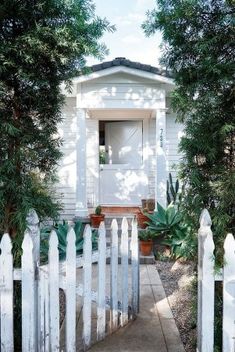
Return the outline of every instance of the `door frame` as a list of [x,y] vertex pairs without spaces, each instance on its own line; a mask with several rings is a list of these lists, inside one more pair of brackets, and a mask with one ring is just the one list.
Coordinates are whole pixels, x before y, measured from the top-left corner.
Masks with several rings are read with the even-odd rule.
[[[121,121],[142,121],[142,139],[143,147],[142,156],[143,160],[140,169],[144,171],[147,177],[146,193],[144,197],[147,197],[149,190],[149,157],[148,153],[149,147],[149,118],[145,117],[141,118],[129,118],[121,119]],[[101,174],[101,169],[99,161],[99,149],[98,150],[98,162],[99,166],[98,179],[98,203],[102,205],[109,206],[107,205],[114,206],[124,206],[124,204],[123,203],[119,205],[101,203],[101,192],[100,194],[101,189],[100,185],[101,177],[100,172]],[[104,121],[106,122],[110,121],[114,122],[116,120],[114,119],[98,119],[98,135],[99,133],[99,123],[100,121]],[[132,204],[127,206],[137,206],[141,204],[141,203],[137,204]],[[103,164],[105,169],[105,165],[107,165],[106,169],[109,164]],[[125,166],[121,166],[120,168],[124,168],[125,170]],[[130,165],[127,169],[131,169]],[[116,121],[120,121],[119,119]],[[99,148],[99,144],[98,147]]]

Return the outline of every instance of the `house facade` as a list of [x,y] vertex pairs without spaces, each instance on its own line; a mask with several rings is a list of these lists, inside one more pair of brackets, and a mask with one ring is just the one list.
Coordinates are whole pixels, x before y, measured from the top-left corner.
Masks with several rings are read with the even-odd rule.
[[74,78],[72,90],[69,94],[65,91],[66,101],[63,111],[63,121],[59,127],[59,132],[63,140],[62,150],[64,155],[59,166],[59,182],[56,189],[61,194],[64,207],[63,217],[86,216],[90,208],[94,208],[97,204],[112,206],[135,206],[140,205],[143,198],[154,198],[164,206],[166,202],[166,182],[170,171],[175,178],[175,166],[179,161],[178,145],[183,132],[183,126],[175,122],[175,117],[170,108],[170,95],[174,87],[174,80],[165,73],[154,67],[130,61],[123,58],[116,58],[115,60],[92,66],[88,74]]

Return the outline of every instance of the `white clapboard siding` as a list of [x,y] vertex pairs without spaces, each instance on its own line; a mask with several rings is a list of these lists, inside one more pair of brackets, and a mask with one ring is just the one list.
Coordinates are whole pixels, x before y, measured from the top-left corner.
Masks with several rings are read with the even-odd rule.
[[12,250],[12,246],[10,238],[8,234],[4,234],[2,238],[0,246],[1,250],[0,263],[0,285],[1,289],[0,294],[0,311],[1,333],[1,352],[13,352],[14,348],[13,341],[13,259],[11,251]]
[[35,296],[34,292],[35,272],[33,253],[33,243],[30,235],[26,230],[22,246],[23,251],[21,264],[22,268],[22,313],[22,351],[26,352],[36,351],[36,338],[35,323],[36,319],[35,312]]
[[132,309],[133,317],[136,317],[137,314],[139,309],[139,257],[139,253],[138,236],[137,221],[135,217],[132,222],[132,228],[131,249],[131,253],[132,273]]
[[122,307],[121,322],[121,326],[124,326],[128,321],[128,249],[129,251],[128,244],[128,223],[126,218],[124,217],[122,221],[122,225],[121,227],[122,231],[121,238],[121,258],[122,290]]
[[225,264],[224,269],[224,273],[223,296],[223,352],[234,352],[235,342],[235,242],[234,238],[232,234],[228,234],[225,241],[224,246],[224,252],[225,250],[224,259]]
[[83,285],[84,289],[83,298],[83,341],[84,349],[89,348],[91,343],[91,289],[92,269],[91,265],[92,259],[92,244],[91,237],[92,235],[90,226],[87,224],[84,233],[84,241],[83,252],[84,260],[83,271],[84,269],[83,276]]
[[104,339],[105,335],[106,315],[105,288],[106,290],[106,235],[104,223],[102,222],[99,228],[98,251],[99,251],[98,268],[98,291],[97,314],[97,339],[98,341]]
[[49,310],[50,314],[49,316],[50,338],[50,351],[53,352],[59,351],[60,347],[59,336],[60,333],[59,328],[60,321],[59,320],[60,315],[59,310],[60,305],[59,304],[59,261],[58,244],[58,240],[56,232],[52,231],[50,235],[49,246]]
[[118,227],[117,220],[113,218],[111,226],[111,298],[110,296],[111,300],[110,321],[110,325],[111,331],[113,331],[117,329],[118,325]]
[[76,246],[75,244],[76,240],[76,236],[74,231],[71,227],[67,235],[66,263],[66,352],[76,352]]

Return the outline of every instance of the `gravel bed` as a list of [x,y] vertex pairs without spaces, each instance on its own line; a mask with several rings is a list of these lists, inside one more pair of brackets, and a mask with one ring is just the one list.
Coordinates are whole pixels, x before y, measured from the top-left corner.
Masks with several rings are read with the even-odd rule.
[[189,262],[185,263],[177,261],[156,261],[156,266],[158,271],[170,305],[174,317],[178,328],[180,333],[181,339],[184,345],[185,352],[195,352],[196,348],[196,329],[195,320],[192,316],[191,305],[192,307],[192,284],[194,277],[194,264]]

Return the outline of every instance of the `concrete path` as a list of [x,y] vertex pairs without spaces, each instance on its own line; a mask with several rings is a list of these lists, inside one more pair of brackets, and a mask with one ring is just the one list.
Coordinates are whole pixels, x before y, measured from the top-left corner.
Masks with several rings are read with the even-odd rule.
[[93,346],[89,351],[94,352],[171,352],[185,352],[170,308],[160,279],[157,271],[154,265],[140,265],[140,312],[137,318],[134,322],[130,322],[125,328],[120,329],[115,333],[109,336],[103,341]]

